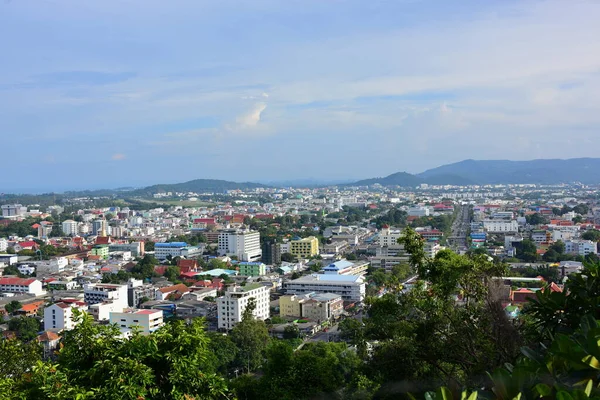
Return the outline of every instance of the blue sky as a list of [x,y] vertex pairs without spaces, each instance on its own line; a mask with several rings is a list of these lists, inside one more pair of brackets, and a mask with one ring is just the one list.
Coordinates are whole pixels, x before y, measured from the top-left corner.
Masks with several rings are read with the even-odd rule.
[[302,179],[343,180],[385,175],[399,171],[417,172],[461,159],[511,159],[596,157],[600,149],[600,3],[596,1],[462,0],[255,0],[251,1],[157,0],[88,1],[74,0],[14,0],[0,2],[0,124],[5,172],[0,179],[2,192],[26,188],[51,189],[117,187],[183,181],[198,178],[268,181]]

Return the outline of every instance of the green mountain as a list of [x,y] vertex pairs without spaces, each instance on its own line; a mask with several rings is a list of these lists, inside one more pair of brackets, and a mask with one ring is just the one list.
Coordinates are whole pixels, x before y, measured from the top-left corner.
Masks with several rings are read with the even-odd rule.
[[526,161],[492,160],[467,160],[431,169],[417,175],[420,179],[428,180],[443,176],[451,175],[460,177],[475,184],[522,184],[526,183],[545,184],[554,184],[580,182],[586,184],[595,184],[600,183],[600,158],[578,158],[576,159],[542,159]]
[[406,172],[398,172],[382,178],[376,178],[366,179],[344,185],[345,186],[370,186],[375,184],[379,184],[383,186],[392,186],[411,187],[415,187],[423,183],[422,179],[415,176]]
[[138,196],[150,195],[162,192],[191,192],[200,193],[205,192],[222,193],[228,190],[235,190],[240,189],[242,190],[260,188],[268,188],[269,186],[257,183],[249,182],[244,182],[240,183],[236,182],[222,180],[208,179],[198,179],[187,182],[172,184],[157,184],[130,192],[131,195]]

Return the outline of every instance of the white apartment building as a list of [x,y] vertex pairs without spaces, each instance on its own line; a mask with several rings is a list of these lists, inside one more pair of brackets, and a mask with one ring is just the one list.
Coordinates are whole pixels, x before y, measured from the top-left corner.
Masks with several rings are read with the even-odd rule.
[[79,223],[73,220],[65,220],[62,224],[62,229],[65,235],[68,236],[76,236],[79,232]]
[[518,222],[515,220],[483,220],[483,226],[484,230],[490,233],[517,233],[519,228]]
[[45,308],[44,311],[44,330],[69,330],[74,328],[76,324],[73,320],[73,309],[78,309],[85,312],[87,308],[85,303],[81,302],[69,303],[59,302]]
[[591,253],[598,254],[597,248],[597,244],[595,242],[588,240],[569,240],[564,242],[565,244],[565,253],[570,254],[585,256]]
[[184,242],[170,242],[166,243],[155,243],[155,252],[154,256],[159,260],[164,260],[171,256],[172,258],[185,256],[187,254],[188,244]]
[[350,301],[355,302],[364,300],[366,285],[362,276],[346,275],[312,274],[284,283],[284,289],[286,294],[330,293],[341,295],[344,301]]
[[8,241],[5,239],[0,239],[0,252],[5,252],[8,248]]
[[0,293],[28,294],[31,294],[37,296],[41,295],[45,293],[42,288],[42,282],[36,279],[32,278],[22,278],[6,277],[2,277],[0,280]]
[[106,302],[102,303],[98,303],[88,306],[88,313],[93,317],[95,321],[108,321],[110,318],[110,314],[114,312],[121,312],[125,309],[118,303],[110,302]]
[[218,249],[219,255],[236,256],[239,261],[260,261],[262,254],[262,250],[260,244],[260,233],[253,231],[228,230],[220,233],[218,239]]
[[402,230],[392,230],[386,226],[380,231],[379,235],[379,246],[381,247],[394,246],[398,246],[398,240],[402,235]]
[[323,274],[330,275],[358,275],[362,276],[366,275],[369,266],[369,262],[361,261],[352,262],[344,259],[332,263],[322,268]]
[[25,207],[20,204],[12,204],[8,205],[3,205],[1,206],[2,216],[5,217],[13,217],[22,216],[26,214],[27,212],[27,207]]
[[111,324],[115,324],[120,328],[123,333],[128,333],[135,327],[139,328],[142,334],[147,335],[157,330],[164,325],[163,318],[163,311],[154,309],[146,310],[129,310],[118,312],[111,312],[109,320]]
[[89,305],[106,302],[114,302],[126,309],[128,305],[128,285],[108,284],[97,283],[99,284],[88,284],[84,286],[84,301]]
[[248,284],[245,286],[230,286],[222,297],[217,298],[218,322],[218,327],[221,329],[231,330],[237,323],[241,322],[243,314],[247,306],[250,299],[254,299],[256,305],[253,314],[256,319],[264,320],[270,317],[270,305],[269,288],[259,284]]

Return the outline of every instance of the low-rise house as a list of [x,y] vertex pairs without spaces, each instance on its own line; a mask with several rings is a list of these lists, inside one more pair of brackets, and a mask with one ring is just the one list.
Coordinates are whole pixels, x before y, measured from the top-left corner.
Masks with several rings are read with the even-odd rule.
[[59,331],[72,329],[78,323],[73,320],[73,310],[76,309],[83,311],[87,311],[87,305],[82,302],[76,302],[70,303],[60,302],[49,306],[44,309],[44,330],[52,330]]
[[176,300],[180,298],[185,294],[190,292],[190,289],[184,284],[179,284],[157,289],[155,293],[155,300]]
[[61,337],[56,333],[52,331],[46,330],[36,338],[36,339],[43,349],[43,358],[46,359],[52,358],[52,357],[56,352],[59,346],[60,341]]
[[124,335],[128,335],[134,329],[140,329],[142,334],[148,335],[163,326],[163,314],[162,310],[147,309],[137,310],[130,310],[132,309],[120,312],[112,312],[109,319],[111,324],[116,324]]
[[8,277],[0,278],[0,292],[8,293],[21,294],[29,294],[37,296],[41,295],[45,293],[42,288],[42,282],[34,278],[24,278]]

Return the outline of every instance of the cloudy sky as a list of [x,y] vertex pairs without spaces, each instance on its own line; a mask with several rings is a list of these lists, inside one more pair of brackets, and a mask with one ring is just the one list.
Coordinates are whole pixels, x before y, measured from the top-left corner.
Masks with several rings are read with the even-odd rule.
[[600,2],[591,0],[455,0],[210,0],[0,0],[0,132],[4,170],[0,182],[0,191],[22,188],[57,189],[133,186],[205,178],[270,181],[288,179],[343,180],[385,175],[399,171],[418,172],[446,163],[469,159],[511,159],[596,157],[600,147]]

